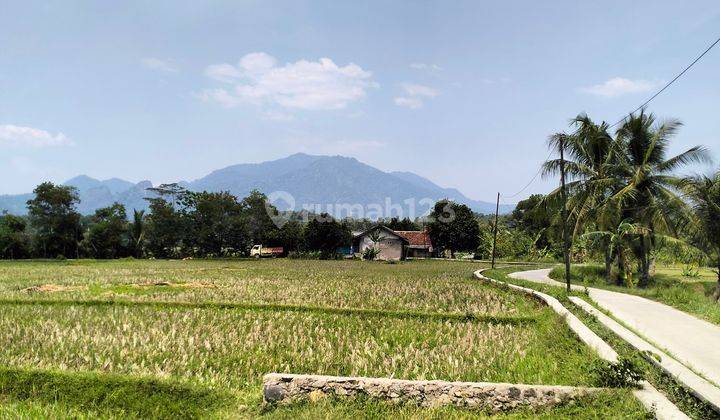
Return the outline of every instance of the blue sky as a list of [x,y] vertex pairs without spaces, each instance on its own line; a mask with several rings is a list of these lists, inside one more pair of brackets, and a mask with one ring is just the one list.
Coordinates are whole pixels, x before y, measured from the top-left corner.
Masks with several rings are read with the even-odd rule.
[[[380,1],[292,1],[142,2],[0,2],[0,193],[26,192],[42,180],[63,181],[78,174],[159,182],[197,178],[226,165],[280,158],[296,152],[353,156],[383,170],[411,170],[444,186],[456,187],[474,199],[492,200],[497,190],[508,196],[526,184],[548,153],[544,141],[550,133],[567,129],[567,120],[583,110],[596,120],[615,121],[644,101],[720,35],[720,2],[700,1],[682,4],[672,1],[551,1],[462,2]],[[720,161],[720,47],[709,54],[679,82],[652,103],[650,110],[662,117],[677,117],[685,123],[672,149],[677,152],[696,144],[705,144]],[[522,195],[550,190],[556,180],[539,180]]]

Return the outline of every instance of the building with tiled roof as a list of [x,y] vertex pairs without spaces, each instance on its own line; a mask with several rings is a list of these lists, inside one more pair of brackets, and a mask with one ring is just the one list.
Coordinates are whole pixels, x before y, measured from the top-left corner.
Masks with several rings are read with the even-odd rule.
[[353,235],[353,249],[357,252],[361,254],[368,248],[374,248],[378,250],[378,254],[376,258],[382,260],[398,260],[408,258],[427,258],[433,256],[433,247],[429,234],[427,230],[419,231],[394,231],[382,225],[378,225],[367,230]]

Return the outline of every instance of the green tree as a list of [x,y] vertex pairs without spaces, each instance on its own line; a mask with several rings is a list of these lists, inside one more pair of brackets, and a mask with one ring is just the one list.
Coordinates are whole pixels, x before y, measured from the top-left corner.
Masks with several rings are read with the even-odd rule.
[[345,224],[337,222],[333,217],[326,213],[322,213],[320,216],[312,218],[306,225],[304,231],[304,241],[307,249],[311,251],[321,251],[321,258],[331,258],[335,256],[338,247],[349,245],[351,241],[351,233],[349,229]]
[[78,256],[78,243],[81,238],[80,215],[76,210],[76,205],[79,201],[76,189],[70,186],[56,185],[50,182],[46,182],[37,186],[34,190],[35,197],[27,201],[28,215],[30,223],[34,231],[35,246],[38,254],[44,257],[67,256]]
[[155,193],[157,197],[162,198],[169,201],[172,206],[175,207],[179,204],[182,204],[187,197],[187,190],[183,187],[176,183],[170,183],[168,184],[160,184],[159,186],[147,188],[147,192],[148,191]]
[[[533,194],[528,199],[518,202],[511,215],[510,223],[519,236],[524,234],[532,238],[530,253],[529,257],[541,257],[551,253],[561,256],[561,249],[558,245],[562,239],[559,222],[556,217],[560,211],[560,202],[559,197],[547,197],[540,194]],[[500,225],[500,233],[507,227]],[[490,231],[494,222],[490,220]],[[520,257],[529,255],[517,255]]]
[[625,185],[611,197],[612,201],[621,211],[623,220],[629,219],[643,227],[637,237],[637,251],[640,275],[639,286],[643,287],[648,284],[652,262],[651,258],[656,241],[656,235],[662,234],[676,237],[678,227],[689,214],[688,207],[678,194],[678,189],[682,184],[682,179],[674,174],[677,170],[690,163],[710,161],[708,155],[704,148],[695,146],[678,155],[667,158],[670,142],[682,124],[676,120],[668,120],[658,124],[653,114],[646,114],[643,109],[639,114],[631,114],[617,131],[617,140],[621,149],[617,173]]
[[431,238],[433,245],[441,250],[449,250],[453,259],[456,251],[476,251],[480,242],[480,229],[477,221],[471,209],[465,205],[456,203],[448,200],[441,200],[436,203],[430,215],[431,222],[428,225]]
[[715,254],[717,273],[717,283],[714,295],[715,301],[720,300],[720,171],[711,177],[705,176],[698,176],[686,178],[683,182],[683,189],[692,204],[694,212],[694,220],[697,224],[704,240],[704,248],[707,249],[709,254]]
[[304,242],[303,229],[303,225],[297,220],[290,220],[284,224],[280,230],[280,244],[284,249],[285,252],[294,252],[299,251],[302,247]]
[[[597,231],[609,232],[617,230],[621,219],[616,203],[607,199],[622,186],[622,178],[618,172],[621,149],[618,142],[610,135],[607,123],[596,124],[585,114],[581,114],[570,121],[575,130],[571,135],[562,137],[566,160],[565,162],[567,183],[569,220],[573,227],[572,236],[576,237],[589,227]],[[611,267],[614,257],[608,235],[596,238],[593,243],[604,255],[606,278],[611,281]],[[560,175],[560,162],[558,158],[544,163],[544,175]],[[557,208],[561,207],[559,189],[549,194],[548,198],[557,201]],[[557,149],[560,145],[561,136],[554,136],[550,138],[550,146]],[[561,221],[555,218],[556,226]]]
[[177,210],[173,204],[162,198],[151,198],[149,201],[150,214],[147,218],[145,239],[146,247],[155,258],[172,258],[178,256],[182,245],[182,241],[186,233],[186,221],[184,213]]
[[276,246],[280,245],[280,232],[278,227],[270,216],[279,216],[279,212],[273,205],[269,203],[266,196],[257,190],[253,190],[250,194],[241,201],[245,218],[248,234],[250,239],[253,244],[261,244],[267,246]]
[[8,214],[4,214],[0,216],[0,258],[10,258],[8,259],[23,258],[29,256],[29,238],[25,231],[27,223],[22,217]]
[[246,222],[241,204],[237,201],[236,197],[227,192],[202,192],[192,194],[193,209],[188,214],[191,224],[192,238],[191,242],[194,246],[197,253],[206,256],[221,256],[228,253],[243,252],[251,246],[246,226]]
[[383,224],[392,230],[397,231],[415,231],[420,230],[420,226],[408,218],[399,219],[398,217],[392,217],[388,222]]
[[116,202],[112,205],[104,208],[97,209],[91,219],[91,223],[85,240],[87,247],[95,258],[107,258],[112,259],[123,255],[127,252],[128,246],[128,235],[127,216],[125,208],[122,204]]
[[[632,279],[632,269],[630,264],[632,252],[632,240],[642,233],[642,227],[627,221],[622,221],[615,230],[609,231],[591,231],[584,234],[583,237],[603,247],[607,247],[607,251],[606,255],[612,255],[616,256],[618,263],[618,276],[616,280],[616,285],[623,285],[629,287],[633,287],[634,283]],[[606,279],[611,284],[611,277],[607,276],[611,272],[611,268],[608,264],[606,259]]]

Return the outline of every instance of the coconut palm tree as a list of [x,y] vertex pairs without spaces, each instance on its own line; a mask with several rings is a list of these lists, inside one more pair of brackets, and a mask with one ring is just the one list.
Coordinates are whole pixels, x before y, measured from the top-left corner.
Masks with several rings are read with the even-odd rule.
[[[616,175],[618,144],[608,132],[609,128],[608,123],[597,124],[585,114],[580,114],[570,121],[575,129],[574,133],[568,136],[558,135],[552,136],[549,142],[551,147],[558,148],[562,139],[566,158],[566,174],[571,181],[566,185],[570,193],[568,201],[569,215],[574,224],[573,237],[583,233],[589,223],[598,231],[609,232],[616,230],[620,222],[619,213],[614,205],[607,200],[620,184],[620,180]],[[611,266],[614,256],[609,236],[602,236],[594,241],[605,253],[606,279],[611,280]],[[560,160],[556,159],[544,163],[544,175],[557,175],[560,171]],[[549,193],[548,199],[553,200],[560,190]]]
[[133,221],[131,222],[129,231],[131,239],[131,244],[133,248],[134,257],[138,258],[142,256],[142,252],[143,244],[145,237],[145,225],[144,210],[133,210]]
[[717,172],[714,176],[710,177],[706,176],[698,176],[686,178],[683,183],[683,189],[692,204],[694,212],[694,222],[697,224],[705,242],[706,248],[715,254],[718,279],[718,281],[714,295],[715,301],[720,300],[720,172]]
[[676,171],[689,163],[709,161],[708,154],[703,147],[695,146],[674,157],[667,158],[670,142],[682,124],[675,119],[656,124],[655,117],[642,111],[638,114],[631,114],[617,131],[616,139],[622,151],[616,156],[618,164],[615,168],[615,175],[623,180],[624,186],[612,196],[610,202],[622,211],[622,220],[628,219],[644,228],[637,236],[637,254],[639,261],[640,280],[639,286],[645,286],[649,283],[650,270],[652,263],[650,255],[655,243],[655,234],[676,235],[677,222],[689,215],[689,208],[677,193],[682,183],[682,179],[675,175]]

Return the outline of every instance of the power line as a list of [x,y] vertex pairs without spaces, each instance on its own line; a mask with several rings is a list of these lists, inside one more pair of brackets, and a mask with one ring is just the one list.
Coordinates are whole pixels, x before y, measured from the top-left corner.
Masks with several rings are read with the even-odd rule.
[[[720,36],[694,60],[669,82],[643,103],[628,114],[632,114],[645,107],[653,100],[662,93],[681,77],[701,59],[714,47],[720,42]],[[542,171],[542,164],[539,169],[525,186],[513,195],[503,196],[503,198],[514,198],[523,192],[535,181]],[[626,115],[608,128],[612,128],[625,121],[628,117]],[[553,153],[552,149],[545,160],[547,161]]]
[[[692,62],[661,89],[652,96],[642,104],[629,113],[632,114],[643,108],[647,105],[687,72],[691,68],[701,59],[714,47],[720,42],[720,38],[718,38]],[[614,124],[608,128],[613,128],[624,121],[629,117],[625,116]]]
[[[537,171],[531,179],[524,187],[514,194],[513,195],[503,196],[503,198],[513,198],[517,196],[526,190],[537,178],[540,174],[543,168],[542,164]],[[544,161],[548,160],[552,154],[554,150],[551,150]]]

